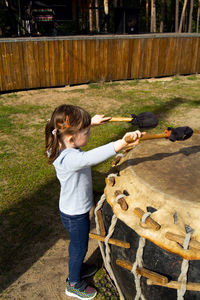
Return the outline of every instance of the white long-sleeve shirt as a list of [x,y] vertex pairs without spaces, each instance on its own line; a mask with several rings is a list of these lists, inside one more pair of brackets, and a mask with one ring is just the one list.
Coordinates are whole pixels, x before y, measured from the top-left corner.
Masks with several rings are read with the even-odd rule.
[[83,214],[87,212],[91,209],[92,205],[92,187],[91,166],[95,165],[102,162],[112,156],[116,154],[113,142],[105,145],[101,146],[89,151],[85,152],[80,149],[72,148],[68,148],[62,151],[53,164],[55,168],[57,177],[59,179],[61,187],[60,193],[59,206],[60,211],[66,214],[70,215],[74,215]]

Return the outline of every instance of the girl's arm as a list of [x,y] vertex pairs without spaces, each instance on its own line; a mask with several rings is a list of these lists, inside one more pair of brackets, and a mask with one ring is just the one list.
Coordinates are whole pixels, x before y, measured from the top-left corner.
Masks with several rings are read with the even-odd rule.
[[[66,159],[62,158],[62,163],[65,165],[66,169],[75,171],[84,168],[95,165],[102,162],[110,157],[114,155],[119,151],[128,145],[130,146],[137,145],[139,142],[139,138],[144,134],[137,130],[137,131],[125,134],[123,138],[114,142],[101,146],[85,152],[80,151],[76,149],[71,149],[70,153],[66,154]],[[127,137],[127,136],[131,137],[133,139],[133,143],[129,143],[129,144],[125,141],[125,137]]]

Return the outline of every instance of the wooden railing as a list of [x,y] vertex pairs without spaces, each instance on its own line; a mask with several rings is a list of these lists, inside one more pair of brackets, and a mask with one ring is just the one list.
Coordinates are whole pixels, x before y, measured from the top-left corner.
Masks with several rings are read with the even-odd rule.
[[146,35],[78,36],[49,38],[51,37],[31,38],[0,39],[0,91],[7,91],[36,88],[60,86],[102,81],[134,79],[167,76],[179,74],[189,74],[200,73],[200,34],[146,34]]

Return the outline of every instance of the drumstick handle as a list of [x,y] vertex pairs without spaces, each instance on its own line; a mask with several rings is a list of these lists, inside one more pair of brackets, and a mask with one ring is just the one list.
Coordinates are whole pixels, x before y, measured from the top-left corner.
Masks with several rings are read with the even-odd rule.
[[111,122],[131,122],[133,119],[134,118],[126,117],[113,117],[108,121]]
[[[169,138],[169,136],[171,132],[170,133],[168,132],[163,132],[165,133],[157,134],[145,134],[139,139],[141,140],[145,140],[158,139],[165,138]],[[134,142],[130,137],[126,137],[125,140],[127,143],[131,143]]]

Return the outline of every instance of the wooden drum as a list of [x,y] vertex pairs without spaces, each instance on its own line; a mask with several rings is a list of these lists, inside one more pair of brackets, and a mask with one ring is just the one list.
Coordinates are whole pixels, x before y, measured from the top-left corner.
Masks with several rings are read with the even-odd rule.
[[200,135],[194,134],[189,140],[174,142],[164,139],[144,141],[125,155],[111,168],[111,174],[107,177],[104,198],[96,209],[96,219],[98,232],[102,239],[101,250],[106,267],[116,285],[122,299],[130,300],[135,299],[159,300],[184,299],[200,299]]

